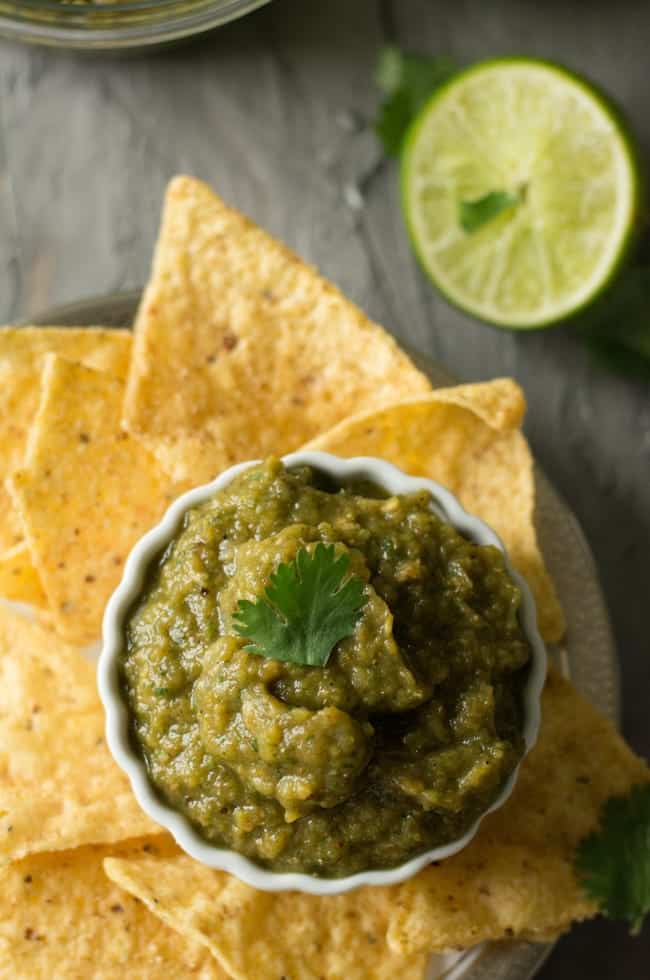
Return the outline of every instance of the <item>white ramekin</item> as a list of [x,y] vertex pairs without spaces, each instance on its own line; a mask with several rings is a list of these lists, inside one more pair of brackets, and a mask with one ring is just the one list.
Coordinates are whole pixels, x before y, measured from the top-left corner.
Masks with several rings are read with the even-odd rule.
[[[340,894],[364,885],[389,885],[404,881],[431,862],[442,860],[460,851],[474,837],[485,814],[500,808],[510,795],[515,784],[519,767],[513,772],[496,800],[463,836],[450,843],[429,850],[396,867],[385,870],[372,870],[334,879],[299,873],[277,873],[263,869],[239,853],[207,843],[184,815],[164,803],[149,780],[143,758],[135,751],[129,732],[129,711],[122,692],[119,674],[119,658],[123,651],[126,616],[142,588],[148,567],[177,534],[185,513],[223,488],[239,473],[259,462],[251,461],[233,466],[210,483],[189,491],[172,503],[160,523],[139,540],[126,561],[121,582],[109,601],[104,614],[102,650],[98,667],[99,693],[105,709],[107,742],[114,759],[129,777],[133,791],[142,809],[156,822],[169,831],[182,849],[204,865],[230,873],[255,888],[267,891],[295,890],[318,895]],[[524,694],[524,724],[525,754],[536,742],[540,720],[540,696],[545,681],[547,660],[545,648],[537,629],[535,604],[527,584],[513,568],[502,543],[494,531],[477,518],[466,513],[457,500],[448,490],[430,480],[408,476],[393,465],[376,458],[358,457],[346,460],[327,453],[307,451],[288,455],[282,460],[287,466],[312,465],[341,483],[353,479],[369,479],[393,494],[404,494],[424,489],[430,494],[434,511],[470,540],[482,545],[493,545],[503,552],[509,574],[521,592],[520,622],[531,648],[532,659]]]

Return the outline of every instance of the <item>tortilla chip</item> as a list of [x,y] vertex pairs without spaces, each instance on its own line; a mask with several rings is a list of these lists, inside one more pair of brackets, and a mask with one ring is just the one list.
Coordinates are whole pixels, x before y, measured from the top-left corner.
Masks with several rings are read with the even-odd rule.
[[227,975],[201,944],[184,939],[157,919],[139,902],[110,882],[103,872],[102,861],[108,854],[137,855],[145,848],[160,847],[161,837],[154,842],[143,840],[112,848],[88,846],[73,850],[30,857],[11,865],[0,874],[0,976],[12,980],[79,980],[84,977],[98,980],[178,980],[226,980]]
[[125,404],[126,427],[143,440],[174,478],[205,482],[236,461],[288,452],[356,410],[370,410],[388,402],[429,391],[431,385],[390,337],[307,264],[236,211],[227,207],[204,183],[188,177],[176,177],[168,188],[152,275],[136,320],[133,354]]
[[39,385],[44,355],[48,352],[57,353],[67,358],[110,373],[123,379],[126,375],[130,357],[132,337],[129,331],[94,327],[75,328],[55,327],[0,327],[0,552],[10,549],[23,539],[22,525],[12,506],[3,484],[6,477],[23,463],[27,434],[36,412],[39,401]]
[[[364,889],[330,899],[287,892],[275,895],[259,892],[219,872],[209,870],[183,855],[163,859],[142,855],[135,859],[109,859],[105,862],[108,875],[147,904],[149,908],[188,937],[205,942],[234,977],[274,978],[281,974],[296,979],[318,976],[336,978],[417,976],[423,961],[408,958],[453,947],[465,948],[482,941],[518,937],[541,942],[569,927],[570,922],[597,914],[596,906],[584,895],[573,875],[573,856],[577,843],[597,826],[601,806],[609,796],[626,794],[633,785],[650,779],[647,765],[631,752],[609,722],[584,700],[571,684],[552,671],[543,696],[543,720],[539,743],[522,767],[515,793],[503,808],[486,818],[475,840],[456,856],[429,868],[402,885]],[[395,955],[403,960],[387,957],[383,936]]]
[[94,668],[76,649],[67,646],[54,635],[0,605],[0,863],[35,852],[123,840],[129,837],[156,833],[158,828],[137,805],[127,780],[112,760],[104,741],[104,714],[96,692]]
[[148,452],[119,427],[124,383],[109,375],[62,359],[52,354],[46,356],[42,385],[42,397],[29,442],[24,467],[6,481],[24,525],[28,545],[51,609],[55,627],[67,641],[86,645],[99,637],[104,606],[120,579],[125,559],[134,543],[159,519],[176,492]]
[[543,723],[538,744],[523,765],[512,797],[504,807],[486,818],[476,839],[463,851],[394,890],[388,938],[392,949],[403,953],[454,946],[467,946],[486,940],[515,936],[547,938],[568,928],[571,922],[593,916],[598,911],[579,886],[572,871],[576,844],[597,827],[601,807],[609,797],[626,795],[634,785],[650,780],[648,766],[629,749],[608,720],[597,712],[569,683],[552,670],[542,700]]
[[39,608],[47,608],[47,600],[27,546],[24,541],[0,554],[0,596],[10,600],[27,603]]
[[132,858],[106,858],[105,871],[111,879],[144,902],[149,909],[187,938],[204,943],[232,977],[242,980],[290,980],[369,980],[423,980],[427,954],[401,956],[390,951],[385,939],[389,910],[384,891],[384,900],[373,900],[369,890],[334,897],[318,898],[294,892],[272,894],[258,891],[221,872],[213,871],[184,855],[164,857],[142,854]]
[[302,447],[327,451],[341,456],[370,455],[387,459],[408,473],[433,479],[450,489],[469,512],[480,517],[500,535],[515,566],[528,581],[536,601],[540,631],[548,642],[557,642],[565,631],[564,615],[538,546],[533,520],[535,499],[533,463],[526,441],[518,429],[525,405],[521,390],[508,378],[491,382],[440,389],[425,397],[387,406],[375,412],[356,415]]
[[505,377],[483,382],[463,384],[437,389],[433,393],[437,402],[446,402],[467,409],[496,431],[505,431],[520,428],[526,411],[526,402],[522,389],[513,379]]

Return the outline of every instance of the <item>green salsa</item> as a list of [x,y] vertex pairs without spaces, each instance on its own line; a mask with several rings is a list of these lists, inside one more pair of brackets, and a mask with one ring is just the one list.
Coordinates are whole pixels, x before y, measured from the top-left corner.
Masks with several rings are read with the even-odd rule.
[[[243,472],[211,499],[189,511],[172,544],[150,568],[148,582],[128,618],[122,664],[124,688],[132,714],[132,734],[160,796],[187,817],[208,842],[235,849],[268,869],[337,877],[372,868],[388,868],[461,835],[493,801],[523,754],[522,696],[531,653],[518,619],[520,595],[497,548],[474,545],[434,514],[427,492],[388,497],[371,485],[334,486],[311,467],[288,470],[274,458]],[[350,636],[338,642],[324,668],[284,662],[247,651],[232,622],[240,599],[259,600],[278,564],[292,561],[300,549],[313,549],[320,541],[348,554],[350,572],[363,581],[365,604]]]

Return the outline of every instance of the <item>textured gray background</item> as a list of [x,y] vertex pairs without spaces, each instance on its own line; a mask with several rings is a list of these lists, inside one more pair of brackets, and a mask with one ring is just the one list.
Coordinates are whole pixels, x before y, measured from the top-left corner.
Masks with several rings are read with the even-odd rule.
[[[306,256],[400,338],[436,357],[461,379],[472,380],[508,373],[523,383],[530,404],[527,429],[536,454],[580,520],[594,550],[612,614],[622,664],[625,734],[636,749],[650,756],[649,692],[650,402],[648,386],[608,374],[593,365],[569,328],[522,337],[480,326],[449,308],[426,283],[409,251],[400,217],[394,168],[383,164],[367,123],[378,100],[370,77],[377,50],[384,41],[453,55],[463,62],[500,53],[530,53],[558,59],[596,79],[625,106],[645,151],[650,143],[650,96],[648,86],[649,4],[643,0],[398,0],[382,3],[371,0],[276,0],[268,8],[190,45],[153,55],[95,58],[24,48],[0,41],[0,322],[26,317],[50,305],[139,285],[146,279],[164,185],[172,174],[184,171],[209,179],[221,193]],[[563,939],[540,975],[544,978],[646,978],[650,976],[650,928],[641,940],[629,940],[623,927],[599,922],[580,927]]]

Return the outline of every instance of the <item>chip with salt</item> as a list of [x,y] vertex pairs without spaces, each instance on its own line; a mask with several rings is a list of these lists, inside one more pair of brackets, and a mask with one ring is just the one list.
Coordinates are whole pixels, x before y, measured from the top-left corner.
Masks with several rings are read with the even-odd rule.
[[129,331],[93,327],[75,328],[53,327],[0,327],[0,553],[12,548],[22,540],[22,527],[4,488],[4,479],[15,469],[22,465],[29,430],[38,407],[40,377],[45,353],[52,352],[123,379],[126,374],[130,358],[132,339]]
[[409,474],[425,476],[442,484],[456,494],[467,511],[479,516],[500,535],[514,564],[529,582],[537,603],[540,630],[547,642],[559,641],[565,629],[564,616],[538,546],[534,523],[535,491],[532,459],[526,442],[519,429],[525,406],[521,389],[509,378],[488,382],[441,389],[423,397],[387,406],[376,411],[353,416],[307,444],[305,448],[322,450],[343,456],[368,455],[381,457],[394,463]]
[[112,376],[50,354],[45,357],[41,400],[30,437],[23,467],[6,481],[24,526],[27,544],[48,601],[54,626],[66,640],[84,645],[98,639],[104,606],[119,581],[126,556],[139,537],[156,522],[177,492],[148,451],[119,427],[124,383]]
[[37,572],[33,564],[29,550],[24,540],[0,554],[0,596],[6,599],[26,603],[41,609],[47,608],[47,601]]
[[143,440],[175,478],[204,482],[235,461],[290,451],[351,413],[429,391],[430,384],[388,334],[368,318],[310,266],[238,212],[226,206],[206,184],[188,177],[177,177],[168,188],[152,275],[135,322],[134,349],[125,402],[126,427]]
[[7,980],[75,980],[88,977],[96,980],[187,980],[227,980],[227,975],[203,945],[183,938],[151,914],[144,905],[110,881],[103,872],[102,861],[108,854],[117,854],[125,858],[160,848],[168,851],[174,846],[159,838],[149,842],[146,838],[111,847],[87,846],[72,850],[31,856],[14,863],[0,872],[0,977]]
[[183,855],[165,857],[141,854],[133,858],[106,858],[105,869],[110,878],[144,902],[150,910],[186,937],[204,943],[236,980],[277,980],[282,977],[292,980],[369,980],[423,980],[427,954],[396,955],[387,947],[386,934],[389,912],[385,891],[376,899],[368,889],[340,896],[317,898],[296,892],[268,893],[258,891],[223,873],[211,870]]
[[[106,860],[107,874],[146,903],[158,915],[188,937],[205,942],[234,977],[268,978],[285,974],[293,978],[417,976],[422,962],[410,957],[454,947],[465,948],[485,940],[519,937],[542,941],[566,929],[572,921],[596,915],[597,909],[581,890],[573,873],[573,855],[578,841],[596,827],[603,801],[612,795],[624,795],[635,784],[650,779],[646,764],[632,753],[608,721],[593,709],[569,682],[552,671],[543,696],[543,723],[538,744],[523,765],[515,792],[508,802],[485,820],[475,840],[457,855],[425,870],[400,886],[365,888],[341,897],[323,898],[294,893],[269,895],[205,868],[183,855],[160,859],[153,856]],[[403,960],[386,956],[385,937],[392,952]]]
[[158,828],[140,809],[133,796],[127,780],[111,758],[104,739],[104,714],[96,692],[94,668],[77,650],[0,604],[0,864],[34,852],[74,847],[88,843],[104,843],[157,832]]

